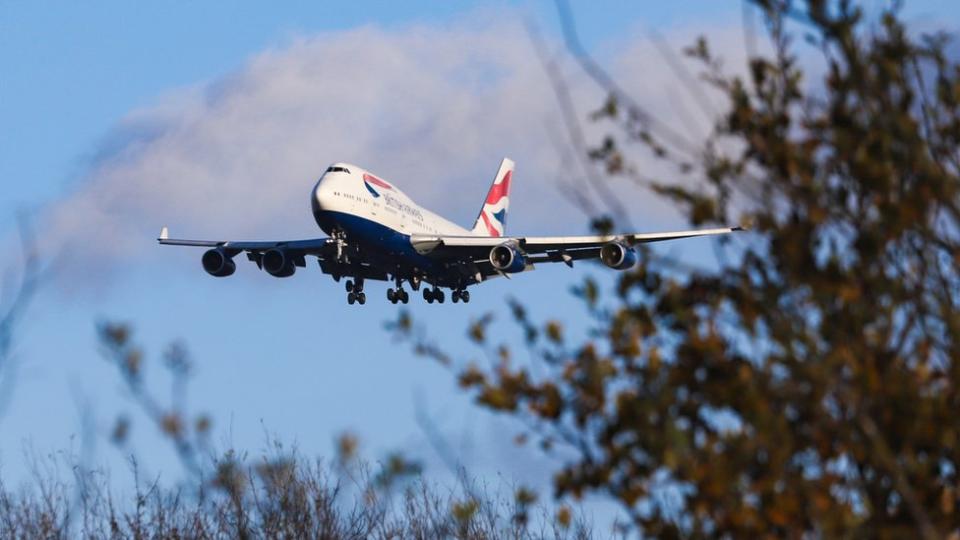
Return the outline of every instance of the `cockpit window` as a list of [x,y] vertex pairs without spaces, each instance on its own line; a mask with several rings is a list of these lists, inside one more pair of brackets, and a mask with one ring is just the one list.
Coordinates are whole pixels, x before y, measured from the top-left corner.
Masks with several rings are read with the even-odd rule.
[[330,166],[326,171],[327,172],[341,172],[348,173],[349,175],[350,171],[349,170],[343,167],[334,166]]

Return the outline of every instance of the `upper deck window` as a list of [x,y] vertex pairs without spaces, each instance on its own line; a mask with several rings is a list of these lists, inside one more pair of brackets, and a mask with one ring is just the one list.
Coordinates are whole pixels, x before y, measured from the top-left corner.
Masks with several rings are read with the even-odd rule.
[[328,172],[341,172],[348,173],[349,175],[350,171],[349,170],[343,167],[335,166],[331,166],[325,171]]

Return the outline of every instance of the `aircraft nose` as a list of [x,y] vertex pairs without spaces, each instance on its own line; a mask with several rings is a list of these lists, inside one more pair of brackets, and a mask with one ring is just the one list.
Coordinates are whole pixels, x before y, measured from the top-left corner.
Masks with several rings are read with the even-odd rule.
[[324,188],[322,180],[314,187],[312,201],[315,212],[324,210],[325,208],[329,208],[329,197],[328,190]]

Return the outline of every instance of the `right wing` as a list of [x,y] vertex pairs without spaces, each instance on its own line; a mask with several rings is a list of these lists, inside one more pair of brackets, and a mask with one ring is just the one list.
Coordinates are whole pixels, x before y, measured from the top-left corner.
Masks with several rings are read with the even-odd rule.
[[163,227],[157,242],[162,245],[172,245],[197,247],[220,248],[234,255],[241,252],[256,253],[260,254],[271,249],[281,248],[300,255],[313,255],[322,256],[329,245],[333,244],[333,239],[325,238],[285,241],[220,241],[177,239],[169,239],[169,232],[167,227]]
[[323,273],[334,275],[337,280],[341,276],[348,276],[379,280],[386,280],[386,274],[366,262],[356,253],[348,253],[346,258],[334,238],[323,238],[296,240],[266,241],[228,241],[181,239],[170,239],[168,227],[163,227],[157,242],[162,245],[201,247],[221,250],[231,258],[243,252],[247,253],[247,259],[257,264],[258,268],[263,269],[263,257],[266,252],[276,249],[281,250],[289,256],[295,266],[306,267],[306,256],[316,256]]

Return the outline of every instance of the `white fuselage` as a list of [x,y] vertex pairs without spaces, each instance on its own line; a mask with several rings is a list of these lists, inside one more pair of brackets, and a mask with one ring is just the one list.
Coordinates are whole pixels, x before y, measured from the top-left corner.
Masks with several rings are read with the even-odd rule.
[[377,231],[380,227],[406,237],[415,234],[470,236],[471,232],[418,205],[394,185],[357,166],[345,163],[336,163],[328,168],[316,185],[312,194],[312,206],[316,222],[330,235],[337,227],[362,238],[374,234],[379,235],[388,231]]

